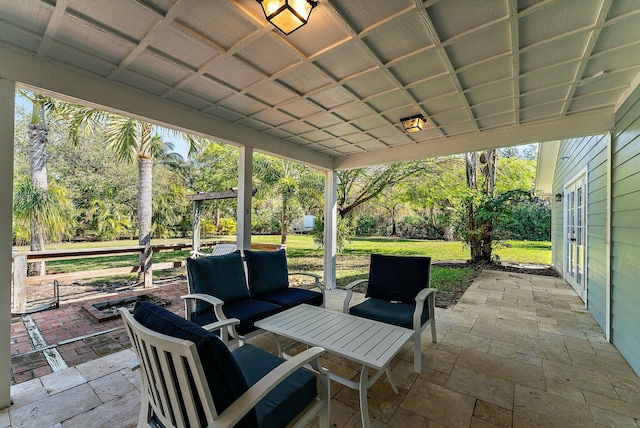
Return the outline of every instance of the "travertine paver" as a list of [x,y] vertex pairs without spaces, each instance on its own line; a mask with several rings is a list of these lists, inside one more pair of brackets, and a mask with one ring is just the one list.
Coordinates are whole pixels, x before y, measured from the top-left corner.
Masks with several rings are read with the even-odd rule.
[[[401,393],[396,396],[384,376],[369,390],[372,427],[541,427],[640,427],[640,380],[612,344],[607,343],[603,333],[570,287],[559,278],[485,271],[478,278],[455,307],[436,311],[438,343],[431,343],[429,331],[425,332],[422,348],[422,374],[414,374],[412,344],[407,345],[391,363],[392,373]],[[79,364],[63,373],[55,373],[12,386],[14,403],[9,412],[0,412],[0,428],[14,426],[99,427],[135,427],[139,411],[140,381],[138,372],[129,370],[127,365],[134,355],[130,349]],[[331,427],[360,427],[357,393],[332,382]],[[360,366],[327,354],[322,363],[337,375],[358,380]],[[253,344],[274,353],[277,347],[272,335],[261,335],[249,340]],[[84,343],[62,349],[68,357],[83,359],[82,352],[97,352]],[[327,308],[341,310],[344,291],[328,292]],[[25,360],[16,376],[36,372],[37,360]],[[121,340],[105,341],[95,348],[113,352],[122,344]],[[163,288],[164,297],[177,296],[183,286]],[[16,340],[14,349],[27,349]],[[17,335],[21,334],[19,325],[12,325]],[[53,322],[61,317],[50,316]]]

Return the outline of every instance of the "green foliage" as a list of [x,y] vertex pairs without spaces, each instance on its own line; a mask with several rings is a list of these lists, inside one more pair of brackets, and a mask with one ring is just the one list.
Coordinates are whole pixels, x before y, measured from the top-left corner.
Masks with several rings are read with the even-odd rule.
[[442,236],[442,231],[435,227],[429,220],[429,219],[423,216],[410,215],[405,217],[398,224],[398,236],[411,239],[440,239]]
[[[518,228],[522,226],[521,221],[532,221],[527,219],[527,215],[531,214],[535,215],[540,214],[539,225],[528,225],[526,230],[522,230],[522,235],[527,234],[527,239],[531,239],[528,234],[533,233],[543,239],[545,231],[550,229],[550,212],[543,204],[534,209],[537,202],[532,203],[527,201],[535,201],[529,192],[518,190],[512,190],[493,197],[470,191],[465,201],[465,214],[471,212],[473,216],[472,221],[476,228],[469,228],[469,219],[461,215],[460,220],[456,225],[456,232],[461,239],[469,245],[474,236],[481,246],[488,242],[500,245],[500,240],[513,237]],[[472,211],[467,211],[470,205]]]
[[[30,240],[30,225],[32,221],[41,226],[45,235],[51,238],[60,239],[66,237],[67,228],[65,227],[69,219],[68,212],[69,202],[65,194],[65,190],[58,186],[50,186],[48,190],[44,191],[37,186],[30,180],[27,179],[17,184],[14,190],[14,204],[13,209],[14,217],[14,221],[20,225],[19,229],[23,234],[28,231]],[[28,236],[23,236],[22,238],[18,237],[18,239],[23,239]]]
[[217,228],[217,233],[220,235],[232,235],[236,233],[236,228],[237,226],[235,218],[221,218],[218,223]]
[[[349,220],[340,218],[337,223],[337,227],[336,246],[337,252],[341,253],[345,250],[345,246],[353,237],[353,232],[349,225]],[[324,247],[324,221],[316,217],[312,233],[313,241],[319,247]]]
[[355,236],[385,236],[388,232],[388,220],[384,215],[378,214],[363,213],[362,215],[358,216],[356,223]]
[[501,159],[497,160],[496,183],[496,193],[504,193],[513,190],[532,191],[534,186],[536,171],[536,161],[513,157]]
[[453,292],[458,290],[462,290],[464,286],[468,283],[474,272],[468,267],[458,268],[446,268],[438,266],[432,266],[431,275],[431,287],[436,289],[440,292],[446,291],[449,292]]
[[548,203],[530,194],[523,194],[520,199],[514,199],[511,209],[508,216],[503,217],[497,221],[495,227],[505,236],[517,240],[547,241],[551,240],[551,209]]

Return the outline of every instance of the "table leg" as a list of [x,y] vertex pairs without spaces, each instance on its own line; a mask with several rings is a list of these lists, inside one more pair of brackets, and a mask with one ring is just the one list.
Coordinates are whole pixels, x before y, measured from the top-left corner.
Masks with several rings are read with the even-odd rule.
[[368,366],[363,366],[360,376],[359,389],[359,396],[362,424],[363,428],[370,428],[370,423],[368,411],[368,407],[367,390],[369,385],[368,380]]
[[283,358],[284,352],[283,354],[283,349],[280,343],[278,335],[274,333],[272,333],[275,339],[277,347],[278,355],[281,358]]
[[398,390],[396,385],[391,375],[390,367],[388,365],[386,368],[386,372],[387,378],[395,394],[397,395],[399,394],[399,390]]

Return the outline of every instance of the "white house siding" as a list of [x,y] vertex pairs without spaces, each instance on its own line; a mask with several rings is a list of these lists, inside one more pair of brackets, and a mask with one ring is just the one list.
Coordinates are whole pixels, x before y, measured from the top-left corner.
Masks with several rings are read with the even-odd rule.
[[[606,177],[607,135],[598,135],[565,140],[561,141],[554,177],[553,194],[562,193],[566,184],[587,167],[587,238],[586,247],[587,259],[586,263],[587,267],[586,277],[587,283],[587,307],[603,330],[606,322],[605,287],[606,270],[605,257],[605,227],[606,205]],[[563,270],[564,244],[563,236],[564,218],[563,202],[554,202],[552,208],[552,229],[553,261],[554,268],[561,274]]]
[[616,113],[615,128],[613,135],[612,154],[612,236],[611,261],[611,340],[637,373],[640,373],[640,89],[637,89]]

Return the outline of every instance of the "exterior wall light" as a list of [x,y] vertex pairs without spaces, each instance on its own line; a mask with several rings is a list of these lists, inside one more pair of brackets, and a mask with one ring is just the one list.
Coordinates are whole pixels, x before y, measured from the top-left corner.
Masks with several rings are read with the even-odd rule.
[[312,10],[319,2],[311,0],[256,0],[261,6],[265,15],[266,19],[278,29],[286,35],[291,33],[307,23]]
[[406,132],[417,132],[422,131],[426,122],[424,116],[420,115],[417,115],[401,119],[400,119],[402,123],[403,127]]
[[562,193],[559,193],[555,194],[555,201],[557,202],[561,202],[563,199],[563,195]]

